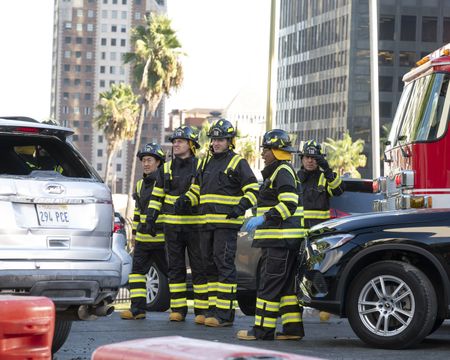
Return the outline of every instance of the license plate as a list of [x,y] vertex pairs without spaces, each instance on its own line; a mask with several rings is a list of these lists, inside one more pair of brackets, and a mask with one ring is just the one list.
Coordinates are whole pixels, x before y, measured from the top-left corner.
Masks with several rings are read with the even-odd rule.
[[44,226],[70,226],[70,217],[69,210],[67,205],[36,205],[37,214],[39,223],[39,225]]

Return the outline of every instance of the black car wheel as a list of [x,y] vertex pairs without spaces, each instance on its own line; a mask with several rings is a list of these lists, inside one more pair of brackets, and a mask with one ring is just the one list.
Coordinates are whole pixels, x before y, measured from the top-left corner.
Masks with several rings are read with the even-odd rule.
[[68,320],[63,320],[56,316],[54,334],[52,344],[52,354],[56,353],[63,345],[67,339],[69,335],[72,325],[72,321]]
[[239,307],[243,314],[249,316],[253,316],[255,315],[256,307],[256,294],[253,292],[239,292],[238,290],[237,295],[237,299]]
[[436,320],[437,308],[437,300],[435,291],[430,281],[424,273],[412,265],[396,261],[382,261],[366,267],[353,281],[348,292],[346,311],[351,326],[354,331],[363,341],[372,346],[390,349],[399,349],[412,347],[422,341],[430,332]]
[[170,295],[168,283],[168,280],[165,274],[161,272],[158,267],[153,263],[149,271],[146,276],[147,277],[147,281],[146,285],[147,289],[147,311],[159,311],[163,312],[169,309],[170,305]]

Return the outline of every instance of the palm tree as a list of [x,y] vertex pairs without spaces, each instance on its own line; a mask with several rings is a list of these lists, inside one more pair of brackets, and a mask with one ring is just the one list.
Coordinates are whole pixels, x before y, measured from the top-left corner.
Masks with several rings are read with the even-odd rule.
[[124,140],[128,140],[132,139],[136,131],[136,120],[139,112],[138,97],[133,92],[130,86],[120,83],[119,85],[113,84],[110,89],[99,94],[99,102],[96,108],[98,114],[94,119],[98,129],[103,131],[107,144],[107,159],[105,181],[108,184],[110,169],[113,156]]
[[360,173],[356,170],[359,167],[365,167],[367,159],[366,156],[362,154],[364,147],[364,140],[358,139],[354,143],[348,131],[346,131],[341,140],[336,140],[329,138],[323,144],[326,150],[327,158],[331,168],[338,172],[339,176],[349,172],[352,177],[360,178],[361,177]]
[[[131,36],[131,41],[134,51],[124,54],[123,60],[125,64],[131,64],[134,80],[138,89],[141,94],[140,115],[135,140],[135,154],[139,150],[140,146],[142,127],[146,114],[150,116],[154,113],[161,100],[164,95],[169,95],[171,90],[180,86],[183,78],[182,66],[180,60],[182,54],[180,50],[181,45],[176,36],[175,32],[171,27],[171,23],[169,19],[163,15],[159,15],[152,13],[145,20],[145,26],[140,25],[132,29]],[[134,181],[136,169],[136,157],[133,157],[130,179],[126,214],[128,215],[130,208],[130,195],[133,191]]]

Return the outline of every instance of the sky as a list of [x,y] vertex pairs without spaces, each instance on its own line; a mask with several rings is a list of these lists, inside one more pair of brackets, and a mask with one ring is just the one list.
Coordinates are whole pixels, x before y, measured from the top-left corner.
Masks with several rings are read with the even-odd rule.
[[[249,84],[257,85],[265,88],[265,81],[267,77],[270,7],[270,0],[167,0],[168,13],[186,56],[182,58],[185,79],[181,88],[170,96],[166,109],[216,108],[225,108],[238,93]],[[9,1],[1,0],[0,5],[0,80],[0,115],[19,115],[30,116],[40,120],[48,119],[50,113],[50,102],[52,59],[53,13],[54,0],[19,0]]]

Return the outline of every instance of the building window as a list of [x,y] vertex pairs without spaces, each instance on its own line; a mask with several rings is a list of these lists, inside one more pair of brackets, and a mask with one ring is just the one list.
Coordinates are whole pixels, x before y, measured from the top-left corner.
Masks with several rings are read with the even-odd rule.
[[90,126],[90,122],[88,121],[84,121],[83,124],[84,129],[85,128],[89,128]]
[[94,29],[94,28],[93,24],[87,24],[87,30],[88,32],[92,32]]
[[111,38],[111,46],[116,46],[117,40],[113,38],[112,40]]
[[117,26],[116,25],[112,25],[111,27],[111,31],[113,32],[117,32]]
[[394,58],[394,56],[393,51],[384,50],[380,50],[378,53],[378,62],[380,66],[393,66]]
[[443,22],[443,43],[449,43],[450,41],[450,18],[448,17],[444,17]]
[[70,22],[66,22],[65,25],[65,29],[72,29],[72,23]]
[[100,80],[99,82],[99,86],[102,88],[106,87],[105,86],[105,80]]
[[75,142],[79,141],[78,140],[78,136],[79,135],[75,134],[72,136],[72,140]]
[[96,166],[97,171],[102,171],[102,163],[97,163]]
[[140,20],[141,18],[141,13],[139,12],[135,12],[135,17],[134,15],[135,20]]
[[69,96],[69,93],[68,92],[64,92],[63,94],[63,98],[64,100],[68,100]]
[[416,16],[405,15],[401,15],[401,40],[404,41],[415,41],[416,39]]
[[80,125],[78,120],[74,120],[73,123],[73,127],[78,128],[79,126]]
[[78,24],[80,23],[76,24],[76,30],[79,32],[83,31],[83,24]]
[[81,65],[75,65],[75,71],[77,72],[81,72]]
[[396,17],[392,16],[381,15],[380,17],[379,30],[379,40],[394,40],[395,26],[395,18]]
[[73,113],[75,114],[79,114],[80,112],[80,111],[79,107],[73,107]]
[[107,19],[108,14],[107,11],[108,10],[102,10],[102,17],[103,19]]
[[436,42],[437,40],[437,17],[425,17],[425,15],[422,19],[422,41],[425,42]]
[[117,53],[115,52],[111,52],[110,55],[110,60],[115,61],[116,59]]
[[385,102],[381,101],[380,104],[380,117],[390,118],[392,114],[392,103],[390,102]]
[[94,16],[94,11],[91,9],[89,9],[87,13],[89,18],[93,18]]
[[84,115],[90,115],[91,113],[91,108],[89,107],[85,107],[84,110]]
[[122,0],[122,4],[125,5],[127,5],[127,0]]
[[115,68],[114,66],[110,66],[110,74],[115,74],[116,73]]
[[70,79],[69,78],[65,78],[63,79],[63,83],[65,86],[69,86],[70,84]]
[[116,164],[116,171],[120,172],[122,168],[121,164]]
[[73,98],[76,99],[80,99],[81,95],[81,93],[73,93]]
[[83,140],[84,142],[88,142],[90,138],[91,137],[87,134],[83,135]]
[[399,66],[412,67],[414,67],[417,60],[416,61],[416,57],[415,52],[405,51],[401,51],[399,54]]
[[141,0],[134,0],[135,5],[141,5]]
[[108,30],[107,24],[102,24],[101,27],[101,32],[105,32],[105,34]]
[[112,10],[111,13],[111,18],[113,19],[117,19],[117,10]]
[[76,51],[75,54],[76,59],[77,58],[81,58],[82,54],[81,51]]
[[106,46],[107,44],[107,39],[105,38],[101,38],[101,44],[102,46]]
[[126,33],[126,25],[121,25],[121,33]]
[[65,42],[66,44],[70,44],[71,42],[71,37],[65,37]]
[[84,96],[84,100],[91,100],[92,96],[91,93],[85,93]]
[[380,76],[378,80],[379,86],[379,90],[381,91],[385,91],[392,92],[392,86],[393,80],[392,76]]
[[65,52],[64,50],[64,58],[70,58],[71,56],[71,51],[70,50],[66,50]]
[[82,38],[80,37],[76,37],[76,44],[82,44]]
[[87,87],[91,87],[92,85],[92,80],[85,80],[85,86]]
[[85,68],[85,72],[92,72],[92,65],[86,65]]
[[64,71],[70,71],[70,65],[68,64],[64,64]]
[[98,137],[98,143],[103,143],[103,137],[104,136],[100,135]]
[[93,53],[91,51],[87,51],[89,52],[86,52],[86,59],[91,60],[93,57]]
[[104,60],[106,59],[106,52],[101,52],[101,59]]
[[127,18],[127,11],[123,11],[122,10],[121,15],[122,20],[126,20]]
[[127,46],[126,45],[126,39],[120,39],[120,45],[123,47]]
[[103,155],[103,150],[101,149],[97,149],[97,155],[98,157],[102,157]]

